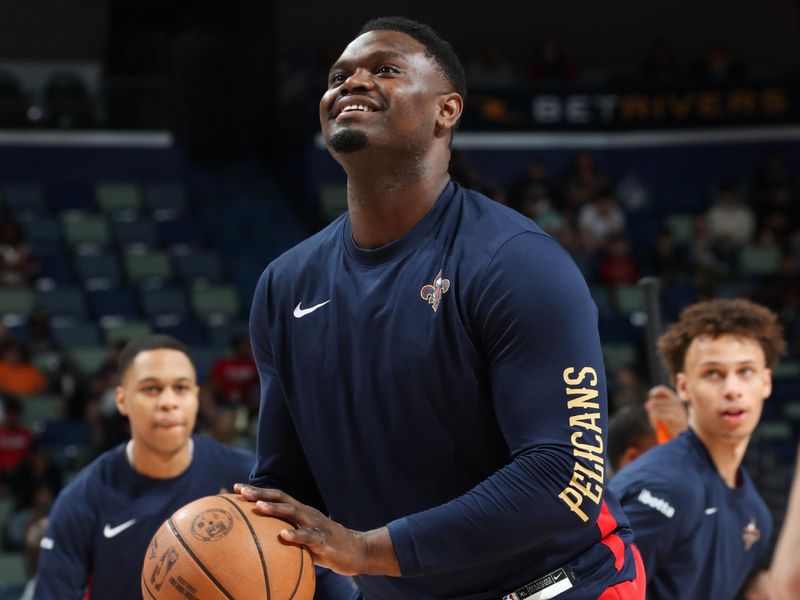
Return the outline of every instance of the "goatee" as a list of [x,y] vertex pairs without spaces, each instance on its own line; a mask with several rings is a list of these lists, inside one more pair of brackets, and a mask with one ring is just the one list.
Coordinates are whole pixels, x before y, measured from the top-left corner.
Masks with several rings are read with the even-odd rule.
[[362,131],[354,129],[342,129],[333,134],[329,139],[328,144],[334,151],[342,153],[347,153],[356,151],[362,149],[367,146],[368,139],[366,134]]

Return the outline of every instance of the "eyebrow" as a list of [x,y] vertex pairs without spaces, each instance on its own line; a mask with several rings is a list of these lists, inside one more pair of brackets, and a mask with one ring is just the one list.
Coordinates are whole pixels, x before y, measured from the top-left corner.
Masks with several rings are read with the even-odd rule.
[[[708,361],[701,361],[699,366],[719,366],[729,364],[724,362],[713,360]],[[746,359],[744,360],[737,361],[733,364],[740,365],[756,364],[758,361],[754,359]]]
[[[161,379],[154,377],[146,377],[141,379],[137,382],[137,386],[145,383],[162,383]],[[186,382],[192,382],[191,378],[187,377],[180,377],[173,381],[173,383]]]
[[[409,59],[403,54],[395,51],[387,50],[377,50],[359,59],[360,61],[365,62],[373,61],[377,59],[392,59],[406,61]],[[329,74],[338,69],[340,69],[352,62],[351,60],[339,60],[332,65],[329,71]]]

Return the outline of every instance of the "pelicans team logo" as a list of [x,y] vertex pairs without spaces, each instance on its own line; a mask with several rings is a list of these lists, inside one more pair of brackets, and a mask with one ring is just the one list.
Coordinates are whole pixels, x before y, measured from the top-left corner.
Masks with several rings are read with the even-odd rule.
[[754,544],[760,539],[761,533],[757,526],[755,518],[752,518],[748,524],[743,530],[742,535],[745,549],[749,551]]
[[420,295],[422,299],[427,301],[435,312],[437,311],[442,295],[448,291],[450,287],[450,280],[442,278],[442,270],[440,270],[434,279],[433,284],[428,284],[422,287],[420,291]]

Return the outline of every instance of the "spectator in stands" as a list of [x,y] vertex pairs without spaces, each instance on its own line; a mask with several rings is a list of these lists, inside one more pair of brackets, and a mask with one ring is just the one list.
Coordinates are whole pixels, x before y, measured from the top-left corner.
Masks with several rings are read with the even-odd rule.
[[44,392],[48,387],[49,383],[47,379],[30,360],[27,350],[18,340],[8,338],[0,350],[0,392],[21,396],[26,396]]
[[575,65],[556,36],[552,35],[546,35],[537,49],[529,65],[528,75],[531,82],[542,82],[572,80],[576,78],[576,70]]
[[774,233],[783,244],[787,241],[792,231],[800,225],[800,204],[790,184],[786,183],[773,183],[767,187],[756,191],[756,213],[759,230],[770,230]]
[[608,433],[608,457],[612,475],[657,444],[656,433],[649,421],[648,416],[641,403],[621,407],[609,418]]
[[537,157],[531,161],[523,175],[512,184],[511,189],[512,206],[524,214],[530,215],[524,208],[524,204],[530,199],[538,200],[545,199],[551,202],[555,199],[554,189],[549,177],[546,163],[542,159]]
[[595,199],[602,190],[608,187],[608,178],[596,169],[594,158],[591,152],[584,150],[576,153],[572,169],[566,179],[564,192],[565,200],[564,208],[567,217],[576,216],[583,205]]
[[687,248],[685,244],[676,242],[674,234],[668,226],[661,226],[649,253],[651,271],[666,284],[671,283],[689,283],[691,275],[691,266]]
[[755,232],[755,217],[753,211],[741,201],[740,196],[734,184],[725,183],[720,186],[717,199],[708,212],[709,231],[713,242],[724,249],[731,248],[735,249],[745,245],[752,240]]
[[693,283],[699,290],[707,290],[711,289],[721,280],[731,273],[732,267],[730,260],[726,261],[718,254],[710,232],[709,220],[707,215],[698,215],[693,222],[692,235],[688,241],[687,248],[693,275]]
[[619,368],[614,371],[609,389],[611,400],[611,405],[615,412],[627,406],[636,405],[640,405],[644,402],[646,391],[638,372],[633,366],[627,365]]
[[467,66],[467,77],[470,87],[485,88],[500,88],[512,86],[516,81],[514,70],[510,62],[505,58],[503,50],[497,40],[489,40],[481,48],[480,55],[472,59]]
[[3,404],[3,417],[0,426],[0,484],[6,483],[8,477],[27,457],[31,450],[33,442],[33,435],[30,429],[24,425],[22,420],[23,406],[19,399],[13,396],[7,395],[2,398]]
[[245,335],[237,335],[232,338],[230,346],[230,354],[216,361],[212,368],[209,378],[209,384],[216,404],[223,405],[246,406],[255,414],[258,410],[260,385],[257,367],[253,357],[249,337]]
[[18,286],[27,285],[35,271],[36,262],[29,246],[26,241],[24,231],[18,223],[10,220],[0,220],[0,286]]
[[593,243],[602,247],[611,236],[624,233],[625,225],[625,215],[610,189],[604,187],[593,200],[582,207],[578,217],[578,224],[582,232],[593,239]]
[[635,283],[639,278],[639,268],[637,262],[632,255],[630,241],[621,233],[614,233],[607,240],[605,252],[600,264],[598,277],[600,282],[606,285],[622,285]]

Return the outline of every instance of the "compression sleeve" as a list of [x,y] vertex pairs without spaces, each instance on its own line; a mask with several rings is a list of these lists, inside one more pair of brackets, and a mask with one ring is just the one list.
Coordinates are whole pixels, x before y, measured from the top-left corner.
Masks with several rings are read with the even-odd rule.
[[42,539],[38,563],[34,595],[34,600],[78,600],[84,597],[91,570],[93,550],[93,535],[97,530],[96,518],[84,494],[80,493],[80,485],[73,485],[64,489],[55,502],[50,514],[45,535]]
[[256,486],[280,489],[303,503],[310,505],[327,514],[325,506],[312,475],[295,429],[294,423],[288,409],[283,391],[275,370],[267,316],[268,300],[269,268],[260,277],[255,291],[250,317],[249,330],[253,352],[259,374],[261,391],[255,466],[250,476],[250,483]]
[[508,240],[491,258],[476,289],[467,296],[473,308],[472,324],[490,371],[491,393],[495,414],[511,453],[511,461],[465,494],[445,504],[391,522],[388,527],[404,576],[426,575],[485,563],[488,556],[501,561],[556,536],[564,536],[595,525],[602,503],[606,430],[606,388],[595,308],[582,275],[566,252],[548,236],[525,232]]

